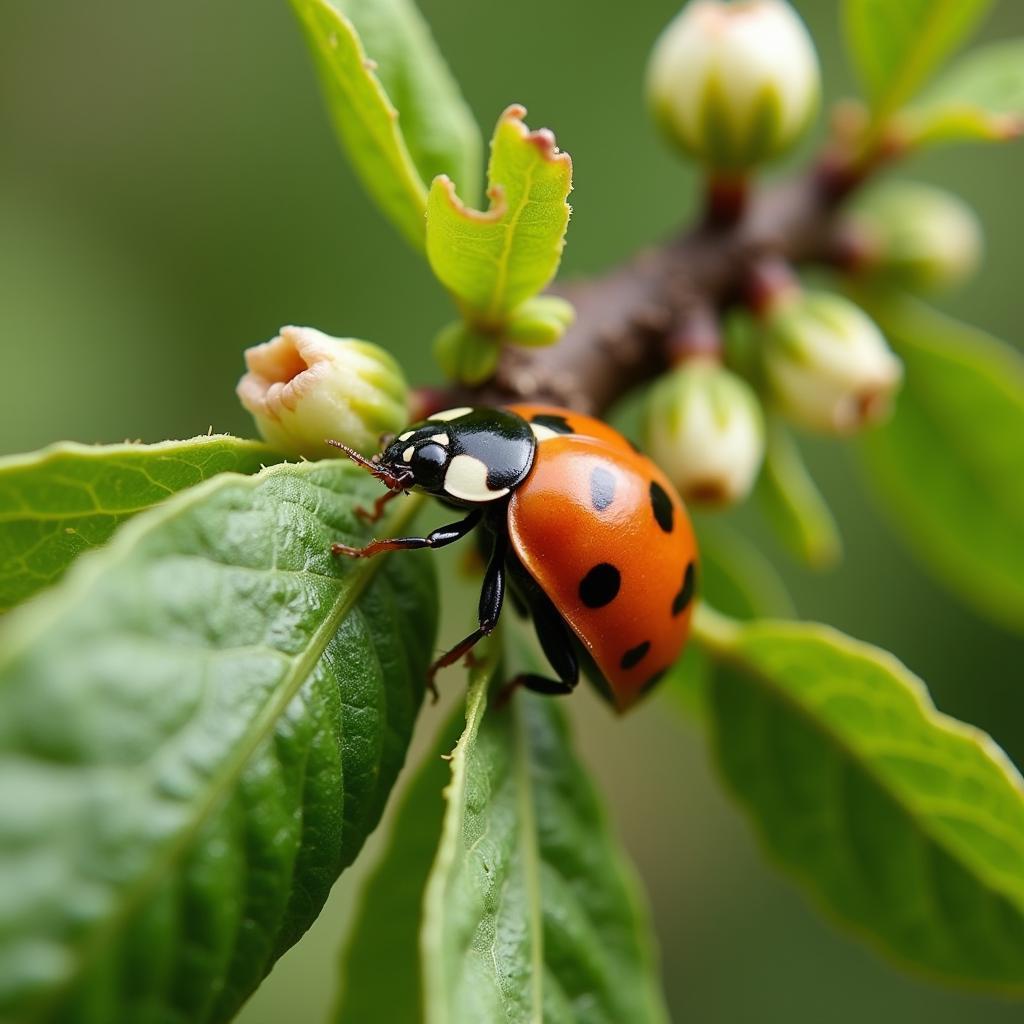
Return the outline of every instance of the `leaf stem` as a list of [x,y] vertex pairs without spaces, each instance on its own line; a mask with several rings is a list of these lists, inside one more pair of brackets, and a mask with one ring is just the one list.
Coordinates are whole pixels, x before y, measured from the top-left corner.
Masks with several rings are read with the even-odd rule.
[[700,601],[695,608],[692,623],[692,637],[708,654],[720,660],[733,653],[742,627],[737,621],[717,611],[705,601]]

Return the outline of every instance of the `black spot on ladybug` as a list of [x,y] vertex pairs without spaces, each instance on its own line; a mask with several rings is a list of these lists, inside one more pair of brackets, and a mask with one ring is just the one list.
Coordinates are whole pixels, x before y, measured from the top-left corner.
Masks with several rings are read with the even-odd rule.
[[671,500],[666,492],[655,480],[650,483],[650,499],[655,519],[662,530],[667,533],[672,532],[674,519],[674,511]]
[[692,600],[695,588],[695,564],[691,561],[685,570],[682,587],[673,600],[672,611],[673,616],[677,616],[685,610]]
[[604,511],[613,503],[616,489],[616,475],[603,465],[598,464],[592,469],[590,480],[591,504],[596,511]]
[[549,414],[537,414],[531,418],[531,422],[547,428],[558,434],[574,434],[575,432],[564,416]]
[[589,570],[579,584],[579,597],[587,607],[597,609],[605,606],[615,599],[621,586],[621,575],[618,569],[608,563],[599,563]]
[[645,641],[626,651],[623,655],[620,662],[620,667],[625,670],[631,669],[638,665],[649,652],[651,645],[649,641]]

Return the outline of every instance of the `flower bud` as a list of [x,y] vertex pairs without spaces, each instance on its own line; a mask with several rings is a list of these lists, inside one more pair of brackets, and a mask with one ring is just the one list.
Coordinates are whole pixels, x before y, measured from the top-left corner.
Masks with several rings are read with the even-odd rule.
[[902,378],[902,364],[892,353],[875,323],[852,302],[830,293],[790,291],[764,312],[764,362],[767,379],[784,416],[809,429],[829,433],[849,433],[883,416],[888,410],[890,400]]
[[739,0],[733,4],[717,0],[691,0],[666,28],[656,43],[648,65],[647,88],[649,104],[656,119],[671,141],[716,171],[740,171],[783,153],[802,135],[817,107],[820,91],[820,74],[814,46],[802,21],[786,0]]
[[744,499],[755,481],[764,453],[764,421],[759,401],[749,386],[740,378],[711,359],[692,359],[681,364],[657,381],[649,393],[645,410],[645,439],[648,452],[666,473],[686,500],[715,504],[730,504]]
[[863,271],[914,290],[930,291],[950,287],[964,280],[977,267],[981,252],[981,229],[976,215],[959,197],[936,187],[910,182],[891,182],[869,190],[850,211],[849,222],[867,250]]
[[318,459],[333,453],[324,441],[330,437],[367,454],[377,451],[381,435],[400,431],[407,423],[407,389],[401,370],[393,358],[381,348],[365,341],[335,338],[311,328],[288,326],[269,342],[250,348],[244,353],[248,370],[235,389],[244,407],[252,414],[262,438],[282,452]]

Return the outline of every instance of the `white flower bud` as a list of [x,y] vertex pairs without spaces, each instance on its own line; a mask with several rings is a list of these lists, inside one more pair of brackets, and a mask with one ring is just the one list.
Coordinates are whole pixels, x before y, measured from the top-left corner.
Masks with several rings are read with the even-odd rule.
[[288,326],[269,342],[245,350],[247,371],[235,389],[244,407],[253,415],[260,434],[271,445],[285,453],[319,459],[335,453],[325,442],[326,438],[336,439],[366,454],[377,451],[381,434],[396,433],[407,424],[407,387],[398,364],[384,349],[364,341],[334,338],[312,328]]
[[758,398],[745,382],[713,360],[693,359],[681,364],[657,381],[649,393],[645,410],[645,438],[647,450],[673,482],[685,500],[701,503],[724,504],[738,502],[747,496],[756,478],[764,453],[764,421]]
[[793,421],[812,430],[830,433],[849,433],[887,414],[891,397],[902,380],[902,366],[871,319],[855,305],[840,296],[822,292],[790,292],[765,312],[765,373],[782,413]]
[[786,151],[807,127],[817,107],[820,93],[820,72],[813,43],[802,21],[786,0],[690,0],[657,40],[648,66],[647,87],[649,103],[660,126],[677,145],[715,170],[743,170]]
[[867,248],[865,272],[912,289],[928,291],[950,287],[965,279],[978,265],[982,246],[981,229],[976,215],[960,198],[939,188],[913,182],[890,182],[871,189],[860,198],[850,213],[850,223]]

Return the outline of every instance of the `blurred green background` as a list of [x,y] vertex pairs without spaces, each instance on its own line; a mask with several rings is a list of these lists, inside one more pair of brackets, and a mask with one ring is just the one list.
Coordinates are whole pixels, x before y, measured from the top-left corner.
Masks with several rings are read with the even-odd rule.
[[[377,340],[402,357],[414,382],[434,380],[428,342],[451,311],[421,262],[364,199],[332,138],[296,24],[285,1],[138,3],[133,0],[0,0],[0,349],[5,387],[0,405],[0,453],[27,450],[64,437],[87,441],[186,437],[212,428],[248,434],[251,426],[233,398],[243,347],[271,337],[284,322]],[[748,826],[722,797],[697,728],[677,720],[657,698],[621,723],[586,693],[571,701],[583,750],[608,795],[616,821],[649,890],[674,1020],[703,1022],[1020,1021],[1020,1005],[941,989],[904,975],[818,916],[795,887],[764,865]],[[667,0],[624,5],[606,0],[423,0],[427,15],[485,130],[512,100],[528,105],[531,126],[550,125],[575,161],[574,209],[563,273],[593,273],[671,230],[693,207],[694,178],[661,147],[644,114],[640,81],[647,49],[677,5]],[[939,707],[988,730],[1024,764],[1024,644],[984,623],[931,583],[905,555],[862,492],[852,452],[816,442],[809,454],[837,511],[848,547],[844,566],[819,578],[801,570],[763,539],[790,584],[802,612],[891,649],[929,682]],[[988,237],[986,265],[978,279],[944,306],[1016,343],[1021,310],[1019,242],[1024,226],[1024,144],[1006,149],[949,149],[915,160],[902,171],[959,190],[982,214]],[[331,995],[331,963],[367,858],[339,884],[323,917],[303,943],[285,958],[242,1015],[246,1023],[320,1020]],[[834,0],[798,2],[819,44],[829,99],[851,90]],[[1007,0],[981,33],[988,38],[1024,35],[1024,4]],[[456,600],[448,613],[447,633],[464,633],[469,604]],[[428,709],[421,723],[421,746],[442,716]],[[738,520],[761,537],[749,514]]]

